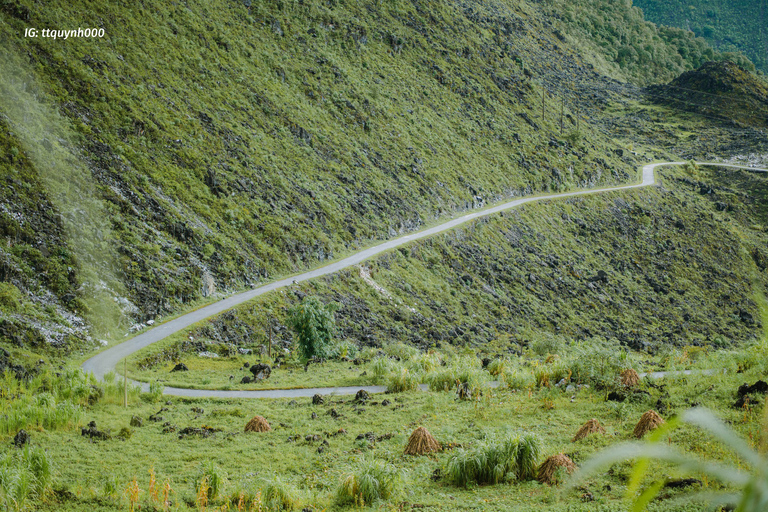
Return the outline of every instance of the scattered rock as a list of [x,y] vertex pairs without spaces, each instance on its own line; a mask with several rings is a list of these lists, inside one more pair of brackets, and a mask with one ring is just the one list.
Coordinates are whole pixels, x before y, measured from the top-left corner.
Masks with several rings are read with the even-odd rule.
[[111,439],[111,435],[107,432],[99,431],[96,426],[96,421],[91,421],[86,428],[81,428],[81,435],[90,437],[92,439],[106,440]]
[[664,484],[664,488],[683,488],[691,486],[696,484],[703,485],[703,481],[693,478],[686,478],[684,479],[678,479],[669,481]]
[[269,378],[271,374],[272,368],[268,365],[263,363],[259,363],[251,366],[250,371],[254,376],[254,380],[261,380]]
[[201,427],[187,427],[183,429],[179,432],[179,439],[192,436],[197,436],[203,438],[207,438],[216,433],[222,431],[222,429],[219,429],[205,425]]
[[737,400],[733,405],[734,408],[742,408],[747,406],[751,403],[755,403],[759,402],[754,395],[768,393],[768,383],[762,380],[758,380],[752,385],[744,384],[739,387],[737,391]]
[[311,416],[311,420],[312,418],[313,420],[318,418],[318,415],[314,412],[312,412]]
[[312,404],[315,405],[321,405],[324,403],[324,399],[322,395],[318,394],[314,394],[312,398]]
[[142,427],[143,425],[143,420],[141,417],[137,416],[132,416],[131,420],[130,421],[130,426],[133,427]]
[[240,383],[243,384],[248,384],[252,382],[252,378],[248,376],[244,376],[241,380]]
[[184,371],[189,371],[188,367],[183,363],[179,363],[174,366],[174,367],[171,371],[171,372]]
[[26,444],[28,444],[30,440],[29,434],[23,429],[22,429],[17,432],[18,433],[14,436],[13,443],[16,447],[20,448]]
[[370,399],[370,397],[369,393],[365,390],[362,389],[357,392],[355,396],[355,400],[359,402],[364,402]]
[[391,402],[388,400],[386,399],[381,402],[382,407],[383,406],[387,406],[390,405]]

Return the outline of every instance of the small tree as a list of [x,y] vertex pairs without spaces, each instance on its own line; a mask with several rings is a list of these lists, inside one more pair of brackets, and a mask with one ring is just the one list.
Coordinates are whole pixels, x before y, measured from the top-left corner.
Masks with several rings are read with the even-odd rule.
[[322,304],[317,297],[307,297],[299,304],[289,309],[287,323],[294,331],[297,341],[299,350],[302,356],[308,359],[313,357],[330,358],[336,355],[335,347],[332,342],[335,326],[334,313],[338,308],[337,303]]

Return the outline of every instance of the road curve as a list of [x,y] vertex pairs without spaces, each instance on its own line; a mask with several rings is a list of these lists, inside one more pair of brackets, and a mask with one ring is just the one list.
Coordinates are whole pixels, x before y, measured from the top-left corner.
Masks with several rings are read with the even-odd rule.
[[[645,187],[655,184],[655,169],[662,166],[681,165],[686,162],[665,162],[644,165],[642,169],[642,181],[636,184],[519,198],[493,207],[464,215],[428,229],[399,237],[364,250],[338,261],[304,273],[276,281],[229,297],[161,324],[90,358],[82,364],[82,370],[93,373],[99,380],[107,373],[115,370],[118,362],[134,353],[171,335],[193,324],[223,312],[258,296],[293,284],[333,273],[365,261],[383,252],[454,228],[475,219],[495,214],[529,202]],[[371,392],[383,392],[384,386],[359,386],[350,388],[306,388],[302,389],[229,391],[223,390],[201,390],[165,387],[164,393],[168,395],[194,397],[237,398],[267,398],[311,396],[316,393],[325,394],[349,394],[363,388]],[[768,173],[768,169],[708,162],[697,162],[698,165],[725,167]],[[148,388],[147,384],[141,383],[144,388]]]

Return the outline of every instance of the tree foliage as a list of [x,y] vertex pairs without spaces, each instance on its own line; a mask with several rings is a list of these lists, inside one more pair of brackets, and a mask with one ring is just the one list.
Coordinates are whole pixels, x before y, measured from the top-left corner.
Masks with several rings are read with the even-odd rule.
[[307,297],[300,303],[289,309],[288,324],[293,330],[297,341],[298,349],[303,357],[308,358],[316,357],[323,358],[330,358],[336,355],[336,347],[332,341],[335,329],[334,312],[339,308],[336,303],[323,304],[317,297]]

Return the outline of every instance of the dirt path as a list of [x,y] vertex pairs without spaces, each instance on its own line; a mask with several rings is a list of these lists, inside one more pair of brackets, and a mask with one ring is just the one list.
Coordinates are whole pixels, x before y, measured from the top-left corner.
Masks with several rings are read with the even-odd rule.
[[[100,380],[107,372],[115,371],[118,362],[136,352],[198,322],[221,313],[258,296],[293,284],[333,273],[361,263],[381,253],[420,239],[426,238],[449,230],[473,220],[505,211],[530,202],[646,187],[655,184],[655,169],[662,166],[681,165],[686,162],[664,162],[644,165],[642,169],[642,181],[636,184],[520,198],[464,215],[428,229],[399,237],[364,250],[336,262],[298,275],[286,278],[231,296],[152,328],[120,344],[103,351],[83,363],[82,368],[87,372],[92,372]],[[360,387],[348,388],[323,388],[280,390],[231,391],[165,388],[164,394],[193,397],[250,398],[311,396],[316,393],[325,394],[335,393],[340,394],[355,393]],[[698,162],[698,165],[724,167],[762,172],[768,172],[768,170],[728,164]],[[384,391],[382,386],[370,386],[361,388],[375,392]]]

